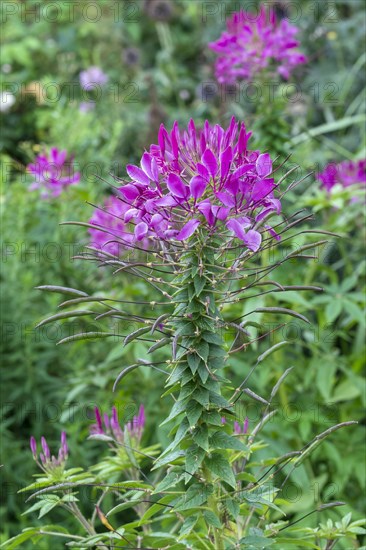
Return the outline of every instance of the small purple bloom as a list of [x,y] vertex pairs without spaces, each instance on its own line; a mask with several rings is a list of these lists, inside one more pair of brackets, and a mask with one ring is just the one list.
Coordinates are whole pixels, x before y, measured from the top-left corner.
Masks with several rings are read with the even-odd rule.
[[100,67],[92,66],[87,69],[83,71],[81,71],[79,76],[80,82],[81,87],[85,90],[89,90],[94,88],[97,86],[101,86],[105,85],[108,81],[108,77],[103,71]]
[[57,459],[53,455],[51,456],[50,450],[46,440],[42,435],[41,440],[41,444],[43,452],[39,453],[39,461],[37,454],[37,446],[35,438],[32,436],[30,439],[30,445],[33,456],[38,465],[45,473],[50,474],[62,473],[64,471],[65,465],[68,455],[69,450],[68,449],[66,432],[63,431],[61,434],[61,445],[58,452]]
[[249,421],[248,417],[246,417],[243,424],[243,428],[236,420],[234,423],[234,433],[237,435],[245,435],[247,432],[248,431]]
[[[90,430],[90,435],[103,434],[112,436],[118,443],[123,444],[124,440],[124,433],[119,422],[117,409],[114,405],[112,408],[112,414],[110,418],[105,413],[103,417],[104,421],[104,427],[103,424],[102,417],[99,409],[97,406],[95,409],[96,424],[91,425]],[[144,406],[140,405],[139,410],[137,415],[133,417],[131,421],[127,422],[124,427],[128,431],[130,436],[136,443],[140,442],[145,424],[145,413]]]
[[49,155],[45,154],[38,155],[33,163],[30,163],[27,167],[28,171],[36,177],[35,181],[30,185],[29,190],[41,189],[41,194],[42,198],[56,197],[59,196],[64,188],[72,184],[80,182],[80,173],[75,170],[73,156],[68,159],[66,150],[61,151],[56,148],[52,148]]
[[286,18],[278,22],[274,10],[267,11],[262,5],[258,15],[243,11],[236,12],[227,21],[227,29],[218,40],[208,45],[218,56],[215,66],[215,74],[219,83],[234,84],[241,80],[252,80],[257,74],[274,68],[283,78],[288,79],[296,66],[307,61],[307,57],[298,51],[299,42],[294,38],[298,31],[298,27],[292,26]]
[[317,179],[321,181],[321,184],[329,193],[335,185],[339,184],[345,188],[354,185],[361,184],[365,186],[366,182],[366,158],[358,161],[344,161],[340,163],[331,163],[326,166],[323,172],[317,174]]
[[96,103],[93,101],[81,101],[79,105],[79,111],[83,113],[87,113],[93,111],[95,108]]

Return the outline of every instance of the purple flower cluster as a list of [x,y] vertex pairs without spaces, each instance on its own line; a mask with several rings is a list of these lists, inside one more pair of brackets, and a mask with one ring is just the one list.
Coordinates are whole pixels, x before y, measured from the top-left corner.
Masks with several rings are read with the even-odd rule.
[[239,423],[236,420],[234,423],[234,433],[238,435],[246,435],[248,431],[249,421],[248,417],[246,417],[243,423],[243,424],[242,428]]
[[44,452],[40,452],[38,459],[37,447],[36,439],[32,436],[30,439],[30,446],[33,456],[33,457],[38,465],[44,472],[48,473],[63,472],[68,455],[69,450],[67,444],[66,433],[63,431],[61,434],[61,445],[58,454],[57,458],[53,455],[51,456],[50,450],[46,440],[42,435],[41,440],[42,451]]
[[120,251],[129,247],[133,241],[133,236],[129,230],[125,226],[123,219],[125,214],[130,207],[119,198],[112,196],[105,201],[103,208],[96,208],[89,222],[95,227],[88,229],[91,236],[90,245],[104,252],[118,256]]
[[80,72],[79,78],[81,87],[85,90],[89,90],[94,88],[96,86],[101,86],[105,85],[108,81],[108,77],[99,66],[92,66],[87,69]]
[[64,188],[72,184],[80,182],[80,173],[76,171],[73,162],[73,157],[67,158],[67,150],[60,151],[56,148],[52,148],[49,155],[45,154],[38,155],[33,163],[27,165],[27,170],[37,178],[29,187],[30,190],[41,189],[41,198],[58,197]]
[[[111,435],[118,443],[123,444],[124,440],[124,433],[119,423],[117,410],[116,407],[112,407],[112,413],[110,418],[106,413],[102,416],[98,407],[96,407],[95,412],[96,424],[93,424],[90,428],[90,435]],[[138,413],[133,419],[125,424],[125,428],[129,433],[132,440],[136,443],[140,442],[145,424],[145,415],[144,406],[140,405]]]
[[339,184],[344,187],[348,187],[352,185],[362,184],[366,185],[366,158],[358,161],[344,161],[338,164],[334,163],[330,163],[325,167],[324,171],[318,174],[317,177],[321,182],[322,185],[329,193],[335,185]]
[[204,227],[212,234],[219,231],[223,234],[234,236],[239,239],[252,251],[257,251],[261,244],[261,233],[253,227],[273,211],[279,213],[281,209],[280,201],[274,197],[275,183],[271,176],[272,162],[269,154],[248,150],[247,144],[251,134],[247,132],[244,124],[239,125],[233,117],[227,131],[218,125],[213,126],[206,121],[202,130],[197,131],[193,119],[189,122],[187,130],[181,132],[176,121],[170,133],[161,124],[157,145],[151,145],[150,151],[143,154],[139,167],[134,165],[127,165],[126,170],[132,180],[118,189],[128,207],[123,217],[124,223],[134,223],[134,241],[141,241],[148,237],[162,241],[176,240],[185,241],[200,227]]
[[218,54],[215,66],[215,74],[219,83],[233,84],[241,80],[251,80],[256,75],[267,69],[275,68],[283,78],[288,79],[293,69],[298,65],[307,62],[307,57],[295,49],[300,45],[298,41],[294,38],[298,31],[297,27],[290,24],[287,19],[281,19],[278,23],[274,10],[267,11],[262,5],[258,14],[242,11],[236,12],[227,21],[227,29],[218,40],[209,44],[210,48]]
[[[250,418],[246,417],[243,423],[243,424],[242,428],[238,421],[234,421],[233,430],[236,435],[246,435],[248,431],[249,423],[249,419]],[[226,418],[222,416],[221,420],[222,424],[226,424]]]

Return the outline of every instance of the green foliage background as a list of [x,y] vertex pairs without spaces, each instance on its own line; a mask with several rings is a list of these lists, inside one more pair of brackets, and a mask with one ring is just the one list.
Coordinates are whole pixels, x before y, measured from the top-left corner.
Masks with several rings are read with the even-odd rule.
[[[125,164],[138,161],[143,149],[155,141],[160,122],[186,124],[191,116],[199,125],[205,118],[225,124],[233,113],[255,131],[255,145],[283,158],[288,151],[294,153],[288,163],[300,164],[296,177],[323,168],[328,161],[364,158],[364,37],[361,23],[366,18],[362,1],[322,3],[304,1],[289,8],[294,22],[301,28],[300,39],[310,62],[296,73],[296,91],[284,83],[273,104],[265,97],[266,83],[262,82],[263,96],[255,102],[242,92],[234,101],[225,100],[225,91],[217,87],[212,74],[213,56],[205,45],[218,37],[224,25],[222,6],[230,10],[237,2],[210,3],[218,12],[207,14],[207,2],[120,2],[116,13],[116,2],[100,1],[94,11],[86,0],[77,3],[72,19],[62,2],[4,2],[17,10],[5,18],[1,64],[3,89],[15,92],[16,104],[2,115],[3,236],[2,301],[2,472],[3,482],[1,512],[4,539],[26,526],[28,518],[20,515],[24,509],[24,497],[16,491],[27,484],[35,469],[28,446],[29,435],[45,435],[56,448],[61,428],[69,433],[72,465],[90,466],[103,451],[103,446],[86,440],[94,404],[108,411],[114,402],[123,406],[144,403],[147,409],[146,443],[166,443],[165,431],[156,429],[166,412],[160,400],[161,380],[147,370],[127,379],[114,395],[110,389],[119,370],[146,354],[147,347],[138,342],[123,350],[119,340],[57,347],[55,342],[75,329],[86,328],[86,322],[62,323],[47,331],[33,328],[43,318],[56,310],[58,298],[36,292],[35,285],[55,284],[132,299],[152,299],[149,289],[143,284],[71,258],[89,241],[85,230],[58,226],[63,220],[88,220],[93,209],[88,203],[99,203],[109,191],[101,176],[111,182],[109,171],[123,177]],[[301,447],[308,439],[335,423],[351,419],[361,421],[359,427],[333,435],[292,478],[294,494],[289,512],[297,518],[320,502],[344,499],[355,520],[362,516],[362,497],[365,487],[363,414],[365,403],[363,375],[364,355],[364,229],[362,200],[349,204],[350,194],[340,190],[330,201],[311,175],[287,197],[286,212],[306,208],[316,213],[316,225],[342,236],[323,247],[319,256],[306,263],[296,262],[275,276],[280,284],[320,284],[326,290],[322,295],[290,293],[285,300],[277,293],[230,305],[233,318],[265,304],[292,307],[312,318],[311,328],[292,321],[278,337],[292,343],[276,352],[252,377],[251,388],[264,397],[287,366],[295,366],[279,395],[279,413],[267,427],[265,435],[279,454]],[[64,148],[73,153],[82,174],[81,182],[53,201],[41,201],[35,192],[26,191],[31,180],[24,168],[44,146]],[[92,91],[87,97],[97,102],[94,111],[80,113],[79,102],[87,99],[78,84],[79,72],[91,65],[100,65],[110,78],[99,99]],[[268,343],[260,339],[233,361],[232,377],[238,385]],[[253,421],[259,416],[258,404],[241,403],[240,413]],[[323,512],[322,517],[338,518],[340,511]],[[319,518],[314,513],[303,524],[315,525]],[[39,16],[25,15],[25,10],[38,10]],[[258,323],[268,322],[257,313]]]

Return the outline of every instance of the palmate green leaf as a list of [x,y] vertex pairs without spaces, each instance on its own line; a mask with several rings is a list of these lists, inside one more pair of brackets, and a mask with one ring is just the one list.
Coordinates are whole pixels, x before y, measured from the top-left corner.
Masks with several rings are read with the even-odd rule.
[[176,471],[167,474],[164,478],[156,487],[153,493],[154,494],[162,492],[169,488],[176,486],[183,478],[184,477],[184,473]]
[[179,450],[174,450],[163,457],[157,459],[152,469],[153,470],[157,469],[158,468],[167,464],[170,464],[174,462],[178,459],[184,456],[184,452]]
[[192,399],[193,399],[199,403],[204,407],[207,407],[210,401],[210,392],[205,388],[201,386],[197,387],[192,394]]
[[230,485],[231,487],[236,488],[236,482],[234,474],[231,466],[229,462],[222,454],[218,452],[214,452],[207,458],[205,463],[210,471],[216,475],[219,479],[224,481]]
[[177,511],[182,511],[191,509],[199,507],[206,502],[211,493],[211,487],[209,488],[201,484],[194,484],[189,487],[186,493],[182,495],[176,503],[174,509]]
[[203,411],[203,408],[201,404],[196,401],[192,399],[193,400],[190,400],[186,406],[186,414],[191,427],[196,425],[197,422],[201,416]]
[[186,411],[187,405],[187,400],[182,400],[184,401],[176,401],[173,406],[169,415],[160,425],[161,426],[162,426],[174,419],[177,416],[181,414]]
[[238,501],[234,499],[230,498],[223,500],[223,504],[228,513],[231,515],[235,521],[240,514],[240,505]]
[[192,373],[195,374],[201,361],[201,358],[195,353],[191,353],[187,355],[187,362]]
[[199,296],[207,283],[207,282],[206,278],[202,276],[196,275],[193,280],[196,296]]
[[241,451],[247,451],[250,449],[246,445],[239,440],[239,438],[232,436],[223,431],[215,431],[210,438],[210,447],[218,449],[231,449]]
[[203,515],[208,524],[216,528],[221,529],[222,529],[222,525],[219,518],[218,517],[213,511],[209,510],[203,510]]
[[185,456],[185,470],[186,468],[185,478],[186,484],[190,480],[193,474],[195,474],[201,465],[203,460],[205,456],[205,450],[201,447],[195,444],[190,446],[186,451]]
[[275,541],[274,539],[268,539],[268,538],[256,535],[250,535],[245,537],[240,540],[240,543],[243,544],[243,548],[249,547],[254,549],[254,548],[259,550],[273,546],[273,545]]
[[156,514],[163,512],[165,513],[173,508],[168,504],[176,498],[176,494],[172,495],[170,494],[164,496],[150,506],[143,515],[139,521],[139,525],[141,525]]
[[192,435],[192,438],[195,443],[206,451],[210,450],[209,449],[208,428],[206,424],[201,424],[200,426],[195,429]]
[[181,538],[186,535],[190,533],[192,531],[198,520],[199,516],[198,514],[194,514],[187,517],[183,523],[179,532],[180,536],[179,538]]

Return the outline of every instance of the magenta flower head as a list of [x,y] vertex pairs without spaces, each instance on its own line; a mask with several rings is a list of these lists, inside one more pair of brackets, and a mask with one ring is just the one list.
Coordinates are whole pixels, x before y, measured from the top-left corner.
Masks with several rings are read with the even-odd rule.
[[30,447],[34,458],[39,467],[47,474],[60,475],[64,472],[64,470],[69,451],[68,449],[66,433],[63,431],[61,435],[61,444],[58,453],[57,458],[51,454],[47,441],[42,435],[41,442],[42,451],[38,458],[36,441],[33,435],[30,439]]
[[281,19],[278,23],[274,10],[267,11],[262,5],[258,14],[250,13],[242,10],[233,14],[227,21],[227,29],[218,40],[208,45],[218,55],[215,66],[215,74],[219,83],[232,84],[244,80],[252,80],[254,76],[267,70],[272,71],[274,70],[287,80],[296,66],[307,61],[307,57],[298,51],[299,42],[294,38],[298,31],[297,27],[291,25],[287,19]]
[[321,184],[329,193],[335,185],[338,184],[345,188],[354,185],[361,185],[365,186],[366,182],[366,158],[358,161],[344,161],[338,164],[335,163],[331,163],[326,166],[323,172],[317,174],[317,178],[321,181]]
[[248,150],[247,144],[251,134],[247,132],[244,124],[239,125],[233,117],[227,130],[218,125],[212,126],[206,121],[202,130],[197,130],[192,119],[189,123],[187,130],[181,131],[175,121],[170,134],[162,124],[159,132],[157,145],[152,145],[149,152],[144,153],[139,166],[127,165],[127,172],[132,181],[119,188],[120,195],[129,207],[124,216],[124,222],[134,224],[134,241],[138,242],[150,237],[156,243],[175,241],[186,241],[200,228],[212,235],[218,232],[223,238],[240,240],[250,251],[257,251],[261,244],[261,232],[256,228],[260,221],[274,212],[279,213],[281,208],[280,201],[274,197],[275,183],[271,176],[272,162],[269,154]]
[[99,66],[92,66],[87,69],[80,72],[79,78],[81,87],[85,90],[90,90],[98,86],[104,86],[108,81],[108,77]]
[[75,170],[73,157],[67,158],[67,154],[66,150],[60,151],[56,148],[52,148],[49,155],[43,154],[37,156],[34,162],[27,166],[27,170],[35,177],[35,181],[30,185],[29,190],[41,189],[41,198],[56,197],[60,195],[64,188],[72,184],[80,182],[80,173]]

